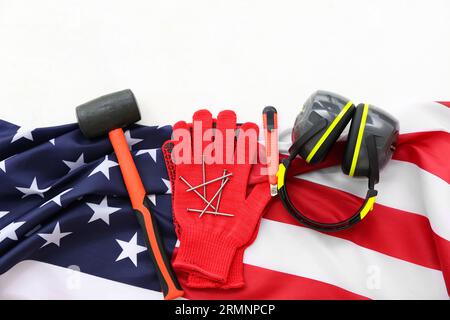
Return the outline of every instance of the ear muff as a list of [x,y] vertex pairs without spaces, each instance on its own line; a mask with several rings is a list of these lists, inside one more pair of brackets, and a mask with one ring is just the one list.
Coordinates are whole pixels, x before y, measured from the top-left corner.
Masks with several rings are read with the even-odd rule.
[[369,113],[367,118],[365,132],[368,137],[372,137],[375,143],[379,169],[381,170],[387,163],[391,159],[397,144],[399,133],[399,122],[394,117],[384,110],[372,105],[369,105]]
[[369,157],[365,139],[367,135],[366,128],[366,124],[369,111],[369,104],[359,104],[357,107],[351,123],[344,154],[342,164],[342,169],[344,173],[350,176],[364,176],[369,177],[370,172],[369,165]]
[[294,126],[291,140],[296,141],[308,135],[308,139],[301,146],[297,151],[300,156],[307,162],[313,164],[319,163],[324,159],[347,125],[352,118],[355,110],[355,107],[349,99],[333,93],[324,91],[317,91],[306,101],[301,112],[297,117]]
[[[290,214],[301,223],[313,229],[330,232],[346,229],[363,220],[373,208],[377,195],[375,185],[379,179],[379,171],[388,161],[391,157],[396,145],[399,132],[399,122],[386,112],[368,104],[362,104],[355,108],[351,101],[335,94],[323,91],[318,91],[309,98],[296,120],[292,135],[293,143],[289,151],[289,156],[281,161],[277,175],[278,179],[278,192],[283,205]],[[356,212],[347,219],[334,223],[324,223],[307,217],[295,207],[290,198],[286,181],[286,175],[293,160],[298,154],[309,163],[317,163],[323,159],[344,129],[351,118],[352,120],[342,164],[342,170],[351,176],[368,176],[368,189],[364,201]]]
[[361,176],[378,179],[379,170],[389,161],[395,148],[398,139],[399,127],[398,121],[386,112],[374,106],[366,104],[359,104],[356,110],[350,128],[342,164],[342,169],[344,173],[354,177]]

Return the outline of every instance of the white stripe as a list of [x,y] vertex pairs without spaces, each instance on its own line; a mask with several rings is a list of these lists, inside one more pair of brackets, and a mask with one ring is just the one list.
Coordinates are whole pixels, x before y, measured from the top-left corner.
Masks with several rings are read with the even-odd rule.
[[442,105],[436,102],[422,102],[420,103],[410,104],[388,107],[383,108],[397,118],[400,122],[400,132],[403,133],[419,132],[440,130],[450,132],[450,108]]
[[[374,299],[448,299],[445,283],[441,272],[410,263],[399,259],[393,258],[375,251],[358,246],[350,241],[327,235],[308,229],[274,221],[263,219],[256,242],[246,250],[244,259],[245,263],[290,274],[317,280],[334,285],[360,295]],[[307,290],[307,288],[299,288],[299,290]]]
[[133,286],[80,272],[75,270],[37,261],[26,260],[21,262],[0,276],[0,299],[143,299],[147,300],[152,299],[162,299],[162,293]]
[[[385,168],[381,171],[380,178],[380,183],[376,185],[378,194],[376,202],[390,207],[424,216],[428,218],[434,232],[440,236],[450,241],[450,212],[448,204],[450,200],[450,186],[447,182],[436,176],[418,167],[414,164],[407,162],[391,160]],[[340,167],[335,166],[330,168],[323,169],[297,176],[297,177],[351,193],[363,198],[367,190],[367,178],[352,178],[343,174]]]

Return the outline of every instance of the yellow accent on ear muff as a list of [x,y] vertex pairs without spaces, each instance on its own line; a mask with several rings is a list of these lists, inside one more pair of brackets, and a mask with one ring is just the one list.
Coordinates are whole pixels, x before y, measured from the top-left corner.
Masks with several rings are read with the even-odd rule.
[[276,175],[277,175],[278,181],[278,189],[281,189],[284,185],[284,180],[286,169],[286,168],[283,163],[280,163],[279,166],[279,168]]
[[355,146],[355,150],[354,151],[351,165],[349,173],[349,176],[354,176],[354,174],[356,167],[360,150],[362,139],[364,132],[369,107],[368,104],[364,104],[363,108],[363,112],[359,128],[357,139]]
[[353,101],[349,101],[340,112],[333,121],[322,136],[318,141],[311,151],[307,157],[305,161],[309,163],[321,146],[336,126],[345,114],[350,108],[353,104]]
[[373,210],[373,207],[376,200],[376,196],[372,196],[374,197],[370,197],[363,208],[360,213],[360,218],[361,220],[366,216],[368,212]]

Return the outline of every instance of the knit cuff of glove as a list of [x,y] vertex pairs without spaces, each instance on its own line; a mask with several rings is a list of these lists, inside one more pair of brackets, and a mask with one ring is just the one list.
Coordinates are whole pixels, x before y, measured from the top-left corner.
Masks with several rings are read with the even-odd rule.
[[213,281],[200,275],[196,273],[190,274],[187,279],[186,284],[187,287],[196,288],[210,288],[231,289],[240,288],[244,286],[244,270],[243,259],[244,251],[247,247],[242,247],[237,250],[228,274],[226,282],[221,282]]
[[226,235],[220,233],[216,233],[209,230],[193,230],[183,227],[181,232],[180,245],[177,255],[173,263],[173,267],[177,270],[191,274],[195,273],[200,275],[205,278],[220,282],[226,282],[230,268],[239,245],[236,240]]

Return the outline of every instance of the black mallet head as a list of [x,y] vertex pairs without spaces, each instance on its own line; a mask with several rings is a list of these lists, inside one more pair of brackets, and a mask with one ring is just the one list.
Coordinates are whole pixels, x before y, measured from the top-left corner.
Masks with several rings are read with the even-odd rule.
[[141,119],[140,113],[134,95],[130,89],[120,91],[102,96],[86,103],[76,107],[76,113],[79,126],[83,134],[88,138],[93,139],[108,134],[108,132],[114,129],[125,127],[134,123]]

